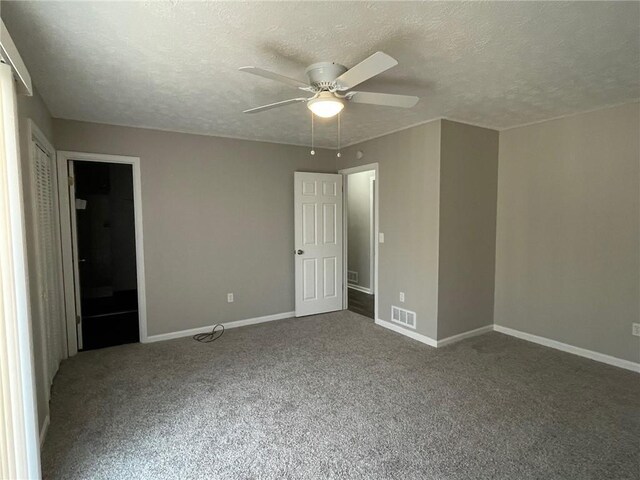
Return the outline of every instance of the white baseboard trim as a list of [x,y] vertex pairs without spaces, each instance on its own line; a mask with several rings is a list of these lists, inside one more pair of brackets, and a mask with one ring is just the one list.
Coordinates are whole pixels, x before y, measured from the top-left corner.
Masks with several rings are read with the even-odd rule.
[[[640,373],[640,363],[633,362],[560,342],[543,337],[498,325],[489,325],[440,340],[436,340],[385,320],[377,319],[374,321],[378,325],[413,339],[432,347],[443,347],[462,340],[494,331],[521,339],[617,367]],[[295,317],[295,312],[286,312],[282,313],[228,322],[224,323],[225,329],[229,329]],[[156,335],[148,336],[145,343],[149,343],[190,336],[211,331],[212,325],[208,326]],[[50,420],[48,414],[40,433],[40,442],[43,442],[47,432]]]
[[465,339],[493,331],[495,326],[489,325],[485,326],[440,340],[436,340],[430,337],[418,333],[412,330],[407,329],[385,320],[377,319],[375,322],[376,324],[411,338],[432,347],[440,348]]
[[409,330],[395,324],[391,322],[379,319],[376,319],[375,322],[378,325],[393,331],[411,338],[432,347],[437,347],[437,341],[427,336],[418,333],[413,330]]
[[494,331],[515,337],[527,341],[559,350],[610,365],[640,373],[640,363],[633,362],[560,342],[498,325],[489,325],[440,340],[436,340],[411,330],[406,329],[391,322],[379,319],[375,319],[375,323],[383,327],[423,343],[432,347],[440,348],[465,339]]
[[441,340],[437,340],[437,347],[443,347],[465,339],[476,336],[484,334],[489,332],[494,331],[494,325],[490,324],[479,328],[448,337]]
[[371,291],[371,289],[363,287],[358,285],[348,284],[348,288],[356,290],[370,295],[374,292]]
[[[268,322],[278,320],[291,318],[295,316],[295,312],[285,312],[282,313],[246,319],[228,322],[223,323],[225,329],[229,329]],[[147,336],[145,343],[149,343],[191,336],[202,333],[211,332],[213,325],[208,325],[208,326],[173,332],[162,334]]]
[[567,344],[554,340],[516,330],[506,327],[498,325],[494,325],[494,331],[501,333],[534,343],[545,346],[607,364],[640,373],[640,363],[630,361]]
[[42,447],[46,438],[46,437],[50,423],[50,416],[51,415],[47,414],[44,420],[42,428],[40,430],[39,439],[40,447]]

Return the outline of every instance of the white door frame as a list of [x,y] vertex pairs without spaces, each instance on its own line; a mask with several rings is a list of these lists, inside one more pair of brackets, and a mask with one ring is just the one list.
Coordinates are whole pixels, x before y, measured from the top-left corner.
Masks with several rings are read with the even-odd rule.
[[140,343],[147,343],[146,293],[145,278],[141,186],[140,158],[138,157],[67,151],[58,151],[57,156],[59,196],[60,200],[62,248],[65,291],[65,298],[69,355],[75,355],[78,351],[78,343],[76,326],[75,283],[73,256],[73,242],[71,220],[71,211],[69,188],[68,161],[82,161],[127,164],[132,165],[134,198],[134,211],[136,254],[137,284],[139,327]]
[[375,204],[375,196],[377,188],[377,179],[374,174],[374,177],[369,179],[370,189],[370,263],[370,284],[369,289],[373,294],[377,281],[373,273],[375,270],[375,261],[376,257],[375,250],[377,242],[376,241],[376,222],[375,215],[377,211]]
[[379,166],[378,162],[340,170],[337,172],[343,175],[343,183],[344,187],[343,200],[343,308],[348,309],[348,288],[347,279],[348,257],[348,180],[346,177],[351,174],[368,171],[375,171],[374,194],[374,237],[373,254],[374,252],[373,273],[374,313],[374,320],[378,320],[378,309],[379,297],[378,293],[379,247]]

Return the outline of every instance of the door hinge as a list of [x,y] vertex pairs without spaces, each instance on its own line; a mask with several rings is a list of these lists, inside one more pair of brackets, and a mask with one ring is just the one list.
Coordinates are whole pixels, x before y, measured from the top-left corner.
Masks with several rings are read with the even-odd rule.
[[79,325],[80,325],[81,321],[81,317],[80,315],[76,315],[76,324]]
[[74,185],[74,177],[72,176],[68,176],[68,183],[69,187],[75,186]]

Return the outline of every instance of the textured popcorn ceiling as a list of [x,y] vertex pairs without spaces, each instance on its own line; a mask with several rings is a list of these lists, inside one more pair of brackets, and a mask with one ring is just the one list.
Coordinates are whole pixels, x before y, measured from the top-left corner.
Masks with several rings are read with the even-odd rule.
[[[361,86],[361,90],[419,95],[422,101],[411,110],[350,104],[343,114],[343,144],[349,144],[443,116],[499,129],[629,101],[640,97],[640,3],[497,2],[493,3],[328,3],[306,2],[280,3],[203,3],[146,1],[135,3],[57,2],[2,2],[2,16],[29,68],[36,85],[55,117],[298,144],[310,143],[310,113],[302,103],[254,115],[241,114],[243,109],[299,96],[297,89],[237,71],[239,66],[256,65],[304,80],[304,67],[316,61],[335,61],[350,67],[379,49],[399,59],[400,65]],[[335,120],[317,124],[317,145],[336,146]]]

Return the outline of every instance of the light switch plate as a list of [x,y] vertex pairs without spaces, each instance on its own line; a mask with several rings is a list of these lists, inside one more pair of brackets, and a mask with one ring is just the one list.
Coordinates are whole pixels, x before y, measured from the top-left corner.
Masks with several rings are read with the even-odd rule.
[[380,232],[379,235],[379,243],[384,243],[384,233]]
[[233,303],[234,301],[234,294],[232,293],[228,293],[227,296],[227,302],[229,303]]

